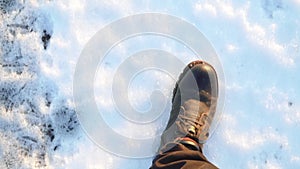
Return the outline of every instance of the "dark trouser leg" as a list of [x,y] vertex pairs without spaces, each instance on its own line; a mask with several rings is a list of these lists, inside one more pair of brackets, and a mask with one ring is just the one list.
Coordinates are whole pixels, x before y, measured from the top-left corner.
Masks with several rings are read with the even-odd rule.
[[[186,147],[186,146],[180,143],[168,143],[162,150],[154,159],[152,163],[152,165],[150,169],[215,169],[218,167],[216,167],[208,161],[202,153],[201,151]],[[169,151],[164,152],[164,149],[166,149]]]

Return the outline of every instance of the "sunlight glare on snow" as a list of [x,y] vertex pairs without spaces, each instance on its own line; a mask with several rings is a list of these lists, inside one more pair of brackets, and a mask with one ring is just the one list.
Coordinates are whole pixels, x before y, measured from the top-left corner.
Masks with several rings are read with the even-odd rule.
[[219,8],[220,8],[223,13],[224,14],[229,17],[235,17],[236,15],[236,13],[233,6],[231,4],[227,4],[229,3],[225,1],[218,1],[218,3],[217,3]]
[[217,9],[211,4],[207,3],[201,4],[203,3],[197,3],[195,4],[195,8],[197,11],[201,11],[203,10],[204,12],[208,12],[212,14],[214,16],[218,15],[217,14]]
[[237,50],[238,48],[238,47],[232,44],[228,44],[227,47],[227,49],[231,52],[233,52]]

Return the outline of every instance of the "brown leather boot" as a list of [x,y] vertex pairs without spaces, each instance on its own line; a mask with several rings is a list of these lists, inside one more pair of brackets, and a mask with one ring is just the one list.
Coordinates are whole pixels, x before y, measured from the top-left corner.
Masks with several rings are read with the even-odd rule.
[[[186,66],[183,72],[180,76],[173,91],[172,108],[167,126],[163,133],[161,137],[161,141],[160,150],[165,145],[170,142],[178,141],[185,145],[194,149],[201,150],[201,146],[207,139],[209,135],[209,128],[212,122],[216,109],[217,100],[218,94],[218,81],[216,72],[214,68],[209,64],[203,61],[193,61]],[[165,149],[162,151],[166,151]]]

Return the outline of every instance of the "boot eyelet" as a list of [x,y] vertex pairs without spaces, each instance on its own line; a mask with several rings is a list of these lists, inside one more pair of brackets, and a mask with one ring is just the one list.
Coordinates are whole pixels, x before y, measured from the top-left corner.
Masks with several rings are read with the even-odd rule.
[[189,133],[193,135],[197,134],[196,133],[196,131],[194,130],[196,130],[194,126],[190,126],[188,130]]

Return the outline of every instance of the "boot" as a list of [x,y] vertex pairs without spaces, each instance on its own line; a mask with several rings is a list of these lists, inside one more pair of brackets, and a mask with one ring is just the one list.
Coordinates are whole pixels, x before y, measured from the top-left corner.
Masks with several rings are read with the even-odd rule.
[[[161,141],[160,150],[169,142],[180,142],[186,146],[190,148],[195,149],[202,151],[202,146],[205,142],[209,136],[209,128],[212,122],[216,109],[217,100],[218,94],[218,81],[216,72],[214,68],[209,64],[203,61],[193,61],[186,66],[179,78],[173,91],[172,108],[167,126],[163,133],[161,137]],[[163,151],[168,151],[165,147]]]

